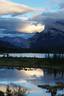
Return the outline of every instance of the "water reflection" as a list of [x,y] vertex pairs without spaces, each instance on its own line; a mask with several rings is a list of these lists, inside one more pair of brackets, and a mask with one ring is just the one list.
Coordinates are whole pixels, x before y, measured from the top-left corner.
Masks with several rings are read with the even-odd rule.
[[[0,69],[0,84],[11,84],[12,83],[23,86],[29,89],[31,89],[31,92],[33,93],[29,93],[33,95],[27,95],[30,96],[41,96],[40,94],[44,94],[43,93],[45,94],[48,94],[48,93],[46,93],[46,90],[45,89],[41,89],[36,86],[39,85],[46,85],[46,84],[50,85],[54,85],[58,82],[64,82],[64,72],[60,71],[62,70],[57,70],[43,69],[38,69],[30,68],[26,68],[22,70],[14,69]],[[50,92],[49,95],[46,96],[52,96],[50,94]],[[60,92],[59,90],[58,92]],[[62,94],[62,91],[61,92]],[[45,95],[42,95],[43,96]]]
[[[39,77],[44,76],[44,71],[40,69],[36,69],[32,68],[31,69],[27,68],[24,69],[26,70],[23,70],[26,75],[28,76],[32,76]],[[21,70],[21,72],[22,72],[22,71]]]
[[47,53],[5,53],[1,54],[0,52],[0,58],[3,57],[17,57],[17,58],[21,57],[34,58],[32,57],[37,58],[55,58],[53,57],[57,58],[55,57],[60,58],[64,58],[64,54],[59,54]]
[[6,81],[7,83],[7,81],[11,82],[16,81],[22,81],[27,80],[28,81],[32,81],[34,83],[35,81],[37,85],[38,83],[38,82],[42,84],[45,83],[43,84],[47,83],[51,83],[52,84],[56,82],[57,81],[62,81],[63,83],[64,79],[64,72],[59,71],[57,70],[43,69],[38,69],[30,68],[26,68],[22,70],[12,69],[0,69],[0,83],[2,81]]
[[0,69],[0,81],[11,81],[9,82],[14,81],[27,79],[26,80],[29,78],[34,76],[35,77],[40,77],[44,75],[44,72],[40,69],[32,69],[34,68],[31,69],[27,68],[22,70],[12,69]]

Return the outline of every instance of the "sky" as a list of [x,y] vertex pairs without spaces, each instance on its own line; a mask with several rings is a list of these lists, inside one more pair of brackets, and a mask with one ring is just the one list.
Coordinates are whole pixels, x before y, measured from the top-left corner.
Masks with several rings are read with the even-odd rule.
[[[9,30],[13,31],[14,30],[16,31],[29,33],[36,32],[36,31],[39,32],[43,31],[45,29],[45,25],[40,22],[38,22],[38,20],[33,21],[35,20],[31,18],[33,18],[33,17],[41,15],[39,14],[47,13],[47,16],[52,18],[53,16],[53,18],[60,17],[60,18],[63,16],[60,16],[64,13],[63,10],[64,12],[64,0],[0,0],[0,19],[1,17],[0,22],[0,24],[1,26],[0,27],[1,31],[2,29],[5,30]],[[62,13],[62,14],[60,14],[60,10]],[[1,23],[2,21],[4,23],[2,24]],[[43,16],[42,14],[41,18]],[[5,23],[6,21],[7,25]],[[5,28],[2,27],[5,26]],[[11,27],[12,25],[12,29]],[[50,14],[51,13],[53,14]],[[9,19],[6,19],[7,18]],[[42,19],[43,21],[43,18]]]
[[[38,11],[38,10],[34,12],[29,14],[29,15],[26,16],[32,16],[30,14],[35,14],[39,13],[37,14],[44,12],[48,12],[52,11],[50,12],[54,11],[54,12],[59,10],[60,9],[60,5],[64,3],[64,1],[62,0],[0,0],[1,1],[5,1],[6,2],[18,4],[22,5],[22,4],[28,7],[36,9],[42,9]],[[8,7],[8,4],[4,4],[7,5]],[[24,15],[26,15],[25,13]],[[14,6],[15,6],[15,5],[14,4]],[[12,7],[12,6],[11,5],[11,7]],[[19,6],[18,5],[18,7],[19,7]]]
[[54,10],[58,10],[58,4],[51,0],[12,0],[15,2],[23,4],[36,8],[45,8],[51,10],[51,9]]
[[[29,6],[33,8],[37,8],[41,9],[40,8],[45,10],[43,11],[47,11],[45,12],[50,11],[54,11],[54,12],[59,10],[59,3],[58,5],[59,1],[58,3],[54,0],[11,0],[14,2],[22,4]],[[30,13],[28,14],[24,14],[24,16],[25,16],[32,17],[30,16],[37,14],[35,15],[43,13],[41,11],[37,11],[37,12]]]
[[[38,9],[43,9],[43,11],[38,11],[32,13],[24,14],[24,16],[27,16],[29,18],[34,15],[36,15],[40,14],[44,11],[45,12],[46,12],[50,11],[48,12],[52,11],[50,12],[54,11],[55,12],[59,10],[59,3],[61,2],[56,2],[59,0],[12,0],[13,2],[23,4],[33,8],[38,8],[36,9],[40,8]],[[61,1],[62,1],[63,0],[61,0]]]

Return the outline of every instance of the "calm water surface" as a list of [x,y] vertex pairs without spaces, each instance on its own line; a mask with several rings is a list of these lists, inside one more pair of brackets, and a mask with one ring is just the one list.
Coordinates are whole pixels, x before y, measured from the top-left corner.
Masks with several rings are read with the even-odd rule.
[[[60,71],[53,70],[43,69],[38,69],[30,68],[32,69],[26,68],[22,70],[12,69],[0,69],[0,84],[8,84],[13,83],[17,85],[20,85],[27,88],[31,90],[31,92],[27,95],[30,96],[51,96],[51,94],[46,92],[47,90],[46,89],[42,89],[37,86],[39,85],[46,84],[55,85],[57,81],[58,82],[64,82],[64,73]],[[58,89],[57,94],[61,94],[64,93],[64,90],[59,90]]]
[[[9,53],[8,55],[11,57],[25,57],[30,58],[28,57],[33,58],[31,57],[38,58],[48,58],[48,54],[43,53],[45,54],[39,53]],[[0,54],[0,57],[4,57],[3,56],[7,57],[7,54]],[[50,53],[49,56],[50,57],[52,58],[53,56],[54,55]]]

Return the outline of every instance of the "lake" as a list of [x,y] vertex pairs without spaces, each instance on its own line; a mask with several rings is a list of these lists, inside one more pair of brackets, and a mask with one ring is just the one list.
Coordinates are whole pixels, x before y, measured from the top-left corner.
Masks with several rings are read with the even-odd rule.
[[[26,68],[21,70],[15,69],[9,69],[5,68],[7,69],[3,68],[5,69],[0,69],[0,84],[15,84],[19,86],[19,85],[24,87],[30,90],[29,94],[26,95],[29,96],[51,96],[51,93],[46,91],[48,90],[43,88],[38,87],[38,85],[47,85],[47,84],[51,85],[51,86],[56,84],[56,82],[63,82],[64,84],[64,72],[57,70],[42,69],[37,68],[39,69],[33,68]],[[64,94],[64,89],[60,90],[57,90],[57,95],[60,94]]]
[[58,54],[48,53],[50,54],[44,53],[10,53],[6,54],[8,53],[2,53],[4,54],[0,54],[0,57],[4,57],[3,56],[7,57],[7,55],[10,57],[19,57],[17,58],[21,57],[34,58],[32,57],[37,58],[49,58],[47,57],[53,58],[54,56],[54,55],[62,57],[64,57],[64,54]]

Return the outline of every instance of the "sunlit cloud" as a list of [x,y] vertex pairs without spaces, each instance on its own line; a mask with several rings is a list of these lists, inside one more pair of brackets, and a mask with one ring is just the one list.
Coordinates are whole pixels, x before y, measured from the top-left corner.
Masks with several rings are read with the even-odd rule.
[[[24,12],[25,14],[31,12],[36,13],[39,12],[37,13],[42,12],[46,11],[45,10],[44,8],[40,9],[42,8],[33,8],[23,4],[19,4],[11,1],[12,0],[0,0],[0,14],[1,18],[0,22],[1,20],[0,25],[1,23],[0,28],[4,28],[3,29],[5,28],[6,30],[10,30],[11,33],[11,29],[13,31],[24,32],[29,33],[36,32],[40,32],[44,30],[45,29],[45,25],[41,24],[37,22],[37,24],[34,24],[34,21],[31,21],[29,20],[29,16],[25,15],[27,16],[23,16]],[[30,21],[31,23],[28,22]],[[32,17],[32,13],[31,14]],[[14,18],[13,16],[14,14]],[[2,23],[3,21],[3,25]],[[4,23],[5,22],[7,23]]]
[[7,32],[7,34],[10,33],[12,34],[16,32],[24,32],[25,33],[26,32],[27,33],[40,32],[44,30],[45,29],[45,25],[42,24],[34,21],[31,21],[25,20],[25,18],[22,19],[24,20],[16,18],[10,18],[12,17],[8,18],[0,18],[0,29],[1,29],[0,33],[2,33],[2,32],[6,34]]
[[1,15],[6,14],[19,14],[29,12],[34,11],[34,9],[22,4],[12,3],[14,2],[8,1],[0,1],[0,14],[3,14]]
[[34,25],[36,24],[27,24],[23,26],[21,26],[18,30],[19,32],[23,32],[30,33],[37,32],[41,32],[45,29],[45,25],[39,24]]
[[32,12],[36,11],[34,12],[39,11],[44,11],[44,9],[38,9],[32,8],[28,6],[23,4],[19,4],[8,0],[0,0],[0,15],[8,14],[15,15],[26,13],[31,12]]
[[[28,76],[36,76],[37,77],[44,76],[44,74],[43,70],[39,69],[34,69],[30,70],[28,67],[25,72],[25,70],[23,70],[23,72]],[[22,71],[21,71],[21,72],[22,72]]]

